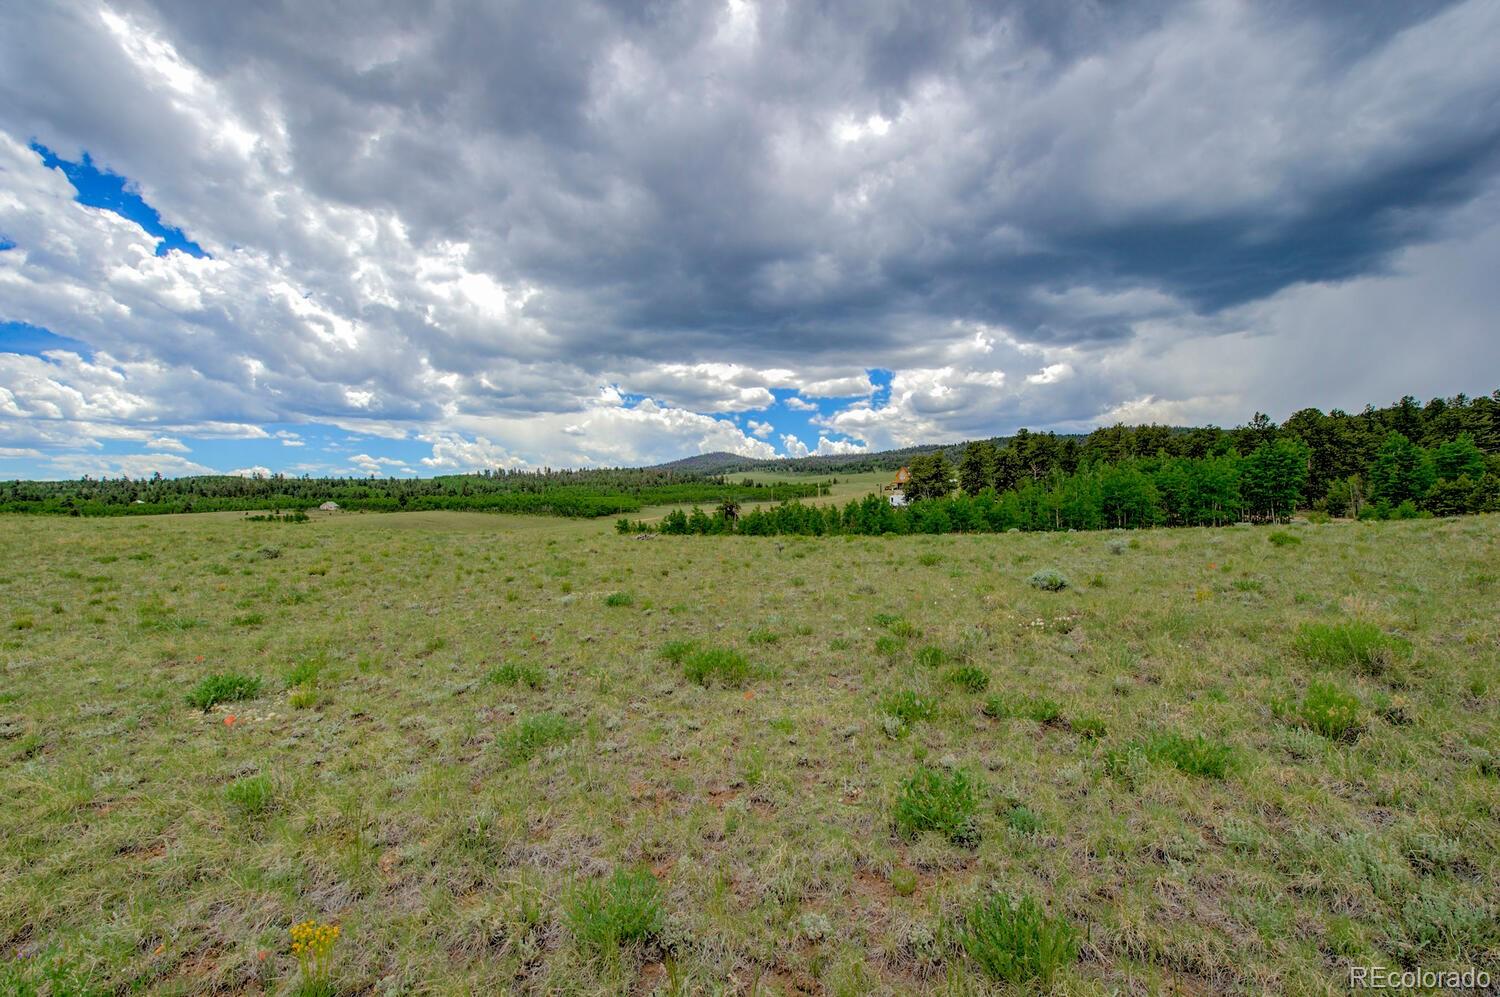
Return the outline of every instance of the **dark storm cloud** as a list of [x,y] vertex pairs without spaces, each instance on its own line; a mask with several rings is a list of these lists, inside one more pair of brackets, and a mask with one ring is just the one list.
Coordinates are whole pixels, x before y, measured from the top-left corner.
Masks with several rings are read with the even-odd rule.
[[[193,293],[158,274],[183,324],[143,334],[85,308],[79,335],[126,358],[197,367],[282,417],[279,399],[304,399],[302,415],[331,418],[355,405],[372,417],[432,423],[462,412],[504,416],[575,411],[608,380],[689,404],[746,406],[744,387],[647,374],[655,364],[733,364],[845,377],[875,366],[904,371],[913,432],[976,429],[1028,413],[1058,423],[1091,419],[1133,398],[1165,395],[1155,372],[1086,361],[1106,355],[1148,365],[1168,347],[1137,342],[1169,321],[1182,339],[1242,332],[1246,309],[1313,283],[1368,278],[1478,211],[1500,170],[1500,12],[1486,0],[1341,3],[766,2],[227,4],[174,0],[124,0],[119,4],[18,5],[0,14],[8,58],[0,69],[0,129],[69,154],[84,150],[141,185],[151,204],[221,260],[245,246],[260,270],[201,272],[230,285]],[[855,408],[850,426],[901,416],[894,401],[886,417]],[[294,335],[290,315],[321,333]]]
[[[565,338],[610,328],[631,355],[678,352],[656,334],[693,332],[685,344],[709,351],[717,342],[835,351],[878,340],[889,316],[919,314],[1008,324],[1061,344],[1129,335],[1123,323],[1070,323],[1035,303],[1035,286],[1149,284],[1207,311],[1263,297],[1298,281],[1346,278],[1379,267],[1392,251],[1424,236],[1428,220],[1471,197],[1493,175],[1500,116],[1475,113],[1494,104],[1499,77],[1417,96],[1429,117],[1408,146],[1342,149],[1316,134],[1351,75],[1378,58],[1397,35],[1443,13],[1445,4],[1280,5],[1244,13],[1244,37],[1193,30],[1204,8],[1160,5],[798,4],[751,10],[756,37],[742,52],[722,38],[724,19],[703,5],[451,4],[418,12],[408,3],[335,15],[319,5],[212,5],[160,2],[154,18],[198,67],[231,81],[238,92],[261,88],[281,94],[299,181],[316,194],[365,207],[392,206],[418,235],[471,240],[494,271],[551,289],[545,316]],[[1152,165],[1131,156],[1104,106],[1095,136],[1058,128],[1075,100],[1100,99],[1126,111],[1144,98],[1146,59],[1209,60],[1227,42],[1245,50],[1225,55],[1249,79],[1295,76],[1295,94],[1236,93],[1233,80],[1170,96],[1184,129],[1150,151],[1155,159],[1189,161],[1233,140],[1243,116],[1279,115],[1266,141],[1287,144],[1289,155],[1252,151],[1245,169],[1261,172],[1248,196],[1231,176],[1219,203],[1201,186],[1181,218],[1170,196],[1134,199],[1132,170]],[[805,170],[787,168],[788,144],[825,145],[838,116],[893,120],[892,150],[859,163],[835,142]],[[861,211],[837,212],[833,202],[863,177],[889,182]],[[1070,94],[1057,82],[1100,59],[1119,79]],[[901,114],[916,116],[922,145],[900,147]],[[924,93],[952,93],[952,103],[922,120]],[[640,70],[639,89],[619,85],[621,61]],[[1011,226],[1020,244],[993,243],[993,231]]]

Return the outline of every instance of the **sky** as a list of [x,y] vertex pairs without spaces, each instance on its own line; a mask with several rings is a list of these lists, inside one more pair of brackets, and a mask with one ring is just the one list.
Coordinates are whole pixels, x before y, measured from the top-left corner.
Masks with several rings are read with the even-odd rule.
[[0,4],[0,479],[241,473],[424,475],[490,468],[640,465],[721,449],[761,457],[847,452],[1040,430],[1080,431],[1117,422],[1237,425],[1253,417],[1495,390],[1500,374],[1500,6],[1492,0],[1232,3],[680,2],[203,3],[193,0]]

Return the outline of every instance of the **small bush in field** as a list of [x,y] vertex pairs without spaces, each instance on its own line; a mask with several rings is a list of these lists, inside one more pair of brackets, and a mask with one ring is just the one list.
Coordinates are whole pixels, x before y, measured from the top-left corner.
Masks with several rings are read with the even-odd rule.
[[609,607],[629,607],[634,605],[635,599],[633,593],[626,591],[610,593],[604,600],[605,605]]
[[875,651],[883,656],[894,657],[906,648],[905,642],[891,634],[884,634],[877,638],[875,645]]
[[943,559],[941,554],[930,552],[919,555],[918,562],[924,566],[935,566],[941,563]]
[[1352,742],[1357,739],[1364,726],[1361,704],[1355,696],[1330,683],[1312,683],[1303,700],[1296,708],[1296,716],[1301,725],[1331,740]]
[[261,690],[262,682],[260,678],[239,673],[219,673],[204,677],[188,695],[188,702],[192,705],[206,711],[218,703],[238,701],[255,697]]
[[756,644],[767,645],[774,644],[780,641],[780,635],[774,631],[764,628],[759,628],[749,632],[746,637],[746,641],[751,644]]
[[607,881],[585,883],[574,889],[564,902],[564,912],[569,927],[580,946],[598,951],[613,949],[622,944],[649,941],[660,933],[666,921],[660,898],[660,884],[651,871],[618,869]]
[[1040,833],[1046,828],[1043,820],[1031,809],[1018,803],[1008,811],[1006,817],[1007,823],[1011,830],[1024,836],[1032,836]]
[[924,765],[901,785],[893,810],[893,821],[897,831],[907,837],[914,837],[925,831],[937,831],[955,844],[972,847],[978,844],[979,833],[975,818],[978,808],[976,789],[972,780],[965,772],[958,770],[949,773]]
[[1225,744],[1208,740],[1201,735],[1187,736],[1171,732],[1164,732],[1147,739],[1142,746],[1147,757],[1152,761],[1169,763],[1184,773],[1205,778],[1222,779],[1226,777],[1233,758],[1233,749]]
[[318,654],[306,657],[297,661],[284,677],[284,685],[288,688],[300,686],[316,686],[328,664],[326,656]]
[[1055,569],[1041,569],[1029,577],[1028,582],[1032,587],[1042,590],[1055,592],[1063,590],[1069,587],[1070,583],[1067,578]]
[[744,685],[752,675],[751,666],[744,656],[733,650],[718,648],[705,648],[690,652],[683,659],[684,672],[688,679],[706,686],[714,682],[726,687],[738,687]]
[[949,671],[946,676],[948,681],[972,693],[982,692],[987,688],[990,680],[989,674],[982,669],[972,666],[962,666]]
[[254,815],[263,813],[270,809],[274,796],[274,785],[268,776],[262,774],[236,780],[225,788],[226,799],[238,809],[247,814]]
[[1128,548],[1128,541],[1122,537],[1113,537],[1107,543],[1107,548],[1111,554],[1120,555],[1124,553]]
[[695,650],[696,646],[694,642],[682,640],[674,640],[666,643],[657,651],[657,656],[663,660],[675,664],[681,664],[689,654]]
[[937,703],[935,698],[922,696],[911,690],[901,690],[888,694],[880,700],[879,709],[881,713],[897,719],[904,725],[908,727],[920,721],[930,720],[936,713]]
[[986,701],[982,711],[988,716],[999,719],[1014,716],[1026,718],[1041,724],[1056,724],[1062,717],[1062,709],[1060,703],[1045,697],[1035,697],[991,696]]
[[502,754],[508,761],[514,763],[529,760],[551,745],[571,738],[576,731],[575,726],[565,718],[553,713],[540,713],[521,718],[503,732],[496,741]]
[[1018,986],[1033,984],[1043,990],[1048,988],[1059,969],[1076,961],[1079,950],[1078,932],[1065,919],[1048,917],[1036,901],[1027,895],[1018,901],[1003,897],[995,897],[972,906],[964,916],[960,939],[965,954],[991,977]]
[[1094,716],[1083,716],[1072,720],[1070,726],[1074,733],[1087,740],[1100,740],[1107,734],[1106,723],[1101,719]]
[[540,668],[524,664],[507,663],[493,669],[486,674],[485,679],[489,683],[507,686],[525,686],[529,688],[540,688],[545,680]]
[[1340,624],[1325,624],[1307,623],[1300,626],[1294,638],[1294,649],[1309,662],[1329,668],[1348,668],[1370,675],[1381,674],[1387,667],[1411,656],[1413,646],[1404,639],[1386,634],[1375,625],[1362,622]]
[[1269,534],[1267,539],[1272,544],[1276,546],[1282,547],[1302,544],[1301,538],[1291,533],[1284,531],[1276,531]]
[[918,649],[915,655],[915,659],[918,664],[927,667],[939,667],[951,660],[950,654],[942,647],[935,645],[925,645]]

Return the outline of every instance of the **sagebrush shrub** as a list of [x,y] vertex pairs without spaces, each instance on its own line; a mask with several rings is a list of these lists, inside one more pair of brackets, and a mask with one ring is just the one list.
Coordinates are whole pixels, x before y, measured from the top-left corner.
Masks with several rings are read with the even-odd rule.
[[1028,582],[1032,587],[1045,591],[1060,591],[1069,587],[1070,581],[1060,572],[1051,568],[1039,570],[1029,577]]
[[1384,633],[1379,627],[1364,621],[1338,624],[1303,623],[1294,637],[1294,649],[1309,662],[1333,669],[1348,668],[1371,675],[1380,674],[1390,666],[1411,656],[1413,646],[1405,639]]
[[576,733],[575,725],[564,717],[553,713],[540,713],[521,718],[501,733],[497,740],[500,751],[507,761],[514,763],[530,760],[550,745],[567,740]]
[[978,808],[976,788],[970,776],[960,769],[949,773],[924,765],[901,785],[893,810],[893,821],[896,829],[906,837],[913,837],[925,831],[937,831],[956,844],[972,847],[978,844],[979,832],[975,818]]
[[1045,827],[1043,820],[1029,808],[1022,804],[1018,804],[1010,808],[1006,815],[1006,821],[1011,830],[1024,836],[1029,836],[1041,833]]
[[570,929],[581,946],[596,950],[607,950],[626,943],[649,941],[661,932],[666,920],[660,898],[660,883],[648,869],[617,869],[607,881],[584,883],[575,888],[564,901],[565,916]]
[[726,687],[739,687],[746,683],[752,675],[752,669],[747,659],[737,651],[720,648],[694,649],[683,658],[684,675],[690,680],[706,686],[714,682]]
[[941,554],[933,552],[928,552],[919,556],[918,563],[924,566],[935,566],[941,563],[943,559]]
[[1122,537],[1114,537],[1107,541],[1107,548],[1110,553],[1116,555],[1122,555],[1128,548],[1128,541]]
[[188,694],[188,702],[192,705],[206,711],[218,703],[238,701],[252,698],[258,695],[262,686],[262,680],[258,677],[233,672],[229,673],[218,673],[206,676]]
[[960,937],[965,954],[991,977],[1016,985],[1037,984],[1041,990],[1049,987],[1058,970],[1076,960],[1079,950],[1078,932],[1065,919],[1049,917],[1032,897],[1024,896],[1018,901],[1005,897],[993,897],[970,908],[964,916]]

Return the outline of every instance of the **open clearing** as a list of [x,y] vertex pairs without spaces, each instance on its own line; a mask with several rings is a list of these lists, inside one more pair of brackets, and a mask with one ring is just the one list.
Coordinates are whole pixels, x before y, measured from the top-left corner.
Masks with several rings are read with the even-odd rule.
[[[211,515],[104,521],[3,517],[0,536],[0,979],[20,991],[49,972],[81,992],[289,992],[298,978],[287,929],[309,918],[340,925],[331,978],[339,993],[984,992],[995,985],[960,943],[963,914],[991,895],[1030,896],[1078,929],[1078,952],[1052,983],[1070,993],[1345,992],[1350,964],[1497,967],[1500,822],[1500,518],[1139,532],[834,539],[619,537],[610,523],[446,513],[326,516],[298,526]],[[640,941],[589,938],[589,888],[621,870],[646,870],[659,884],[660,917]],[[966,774],[974,801],[957,830],[895,826],[902,786],[918,772]],[[199,710],[187,701],[205,677],[229,672],[261,680],[246,698]],[[1059,592],[1027,583],[1046,568],[1071,582]]]

